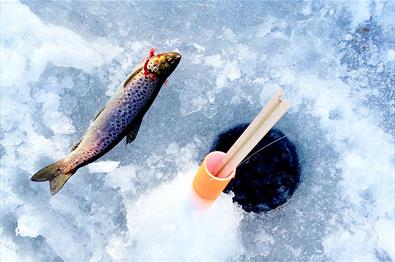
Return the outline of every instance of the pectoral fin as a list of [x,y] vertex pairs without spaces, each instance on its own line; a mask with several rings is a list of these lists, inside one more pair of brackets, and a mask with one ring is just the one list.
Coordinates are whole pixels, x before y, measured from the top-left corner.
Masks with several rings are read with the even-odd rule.
[[82,137],[80,140],[71,147],[70,152],[74,151],[79,145],[81,143],[82,139]]
[[142,118],[135,122],[135,123],[128,131],[127,135],[126,136],[126,144],[128,144],[134,141],[136,137],[140,127],[141,126]]

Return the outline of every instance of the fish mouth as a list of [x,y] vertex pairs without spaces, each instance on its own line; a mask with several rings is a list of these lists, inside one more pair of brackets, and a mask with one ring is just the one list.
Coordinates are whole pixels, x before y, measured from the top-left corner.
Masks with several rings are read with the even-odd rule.
[[180,53],[176,52],[171,52],[175,55],[174,56],[177,60],[181,60],[182,56]]
[[183,56],[179,53],[174,51],[172,52],[168,52],[165,54],[168,65],[171,69],[172,72],[178,65],[182,57]]
[[168,52],[167,55],[167,56],[172,58],[176,61],[174,63],[177,65],[180,61],[182,57],[182,56],[179,52],[173,51],[172,52]]
[[178,65],[182,57],[180,53],[175,51],[167,52],[156,55],[153,54],[153,51],[150,51],[150,57],[148,57],[144,64],[144,74],[154,76],[153,78],[158,77],[165,79],[173,72]]

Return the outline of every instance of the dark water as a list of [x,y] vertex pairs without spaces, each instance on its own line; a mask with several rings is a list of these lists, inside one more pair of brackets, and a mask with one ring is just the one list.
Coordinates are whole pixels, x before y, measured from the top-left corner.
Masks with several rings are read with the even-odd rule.
[[[245,159],[236,171],[236,176],[228,185],[224,192],[232,192],[235,194],[233,200],[242,206],[245,211],[258,213],[271,210],[285,203],[291,197],[298,185],[300,178],[300,169],[298,157],[295,146],[279,129],[272,129],[258,144]],[[225,131],[218,136],[210,151],[219,151],[226,152],[246,129],[249,124],[240,124]]]

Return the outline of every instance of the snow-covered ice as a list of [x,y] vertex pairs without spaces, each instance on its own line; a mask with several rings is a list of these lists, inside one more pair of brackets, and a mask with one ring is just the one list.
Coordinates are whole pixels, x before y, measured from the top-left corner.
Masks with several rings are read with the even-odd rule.
[[[281,1],[277,2],[194,2],[172,1],[145,2],[67,1],[53,2],[31,1],[11,2],[1,1],[0,144],[1,169],[0,184],[0,261],[59,261],[212,260],[237,261],[395,261],[394,199],[395,59],[394,1],[308,2]],[[188,194],[193,174],[218,133],[233,125],[250,121],[278,88],[282,88],[292,104],[291,110],[277,125],[296,145],[301,160],[302,174],[300,186],[287,203],[276,210],[260,215],[245,212],[231,201],[231,196],[223,195],[211,210],[199,213],[188,205]],[[48,183],[31,183],[30,176],[47,164],[64,156],[85,131],[93,117],[132,69],[146,57],[151,46],[163,52],[178,49],[184,57],[144,119],[136,140],[126,148],[124,141],[99,161],[79,170],[56,196],[50,197]]]

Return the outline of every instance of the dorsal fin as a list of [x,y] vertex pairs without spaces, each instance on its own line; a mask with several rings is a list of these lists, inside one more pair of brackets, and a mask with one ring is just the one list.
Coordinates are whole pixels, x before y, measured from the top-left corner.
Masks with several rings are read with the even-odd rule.
[[97,118],[103,111],[105,107],[103,107],[96,115],[93,119],[93,121],[97,119]]
[[70,152],[74,151],[79,145],[81,142],[83,138],[80,139],[80,140],[71,147]]
[[[79,145],[81,142],[83,138],[83,136],[79,141],[72,146],[70,150],[71,152],[75,150]],[[100,114],[102,113],[105,108],[104,106],[96,115],[93,119],[93,121],[97,119]]]
[[141,71],[143,67],[138,67],[134,72],[129,75],[123,83],[123,87],[125,87],[130,80]]

